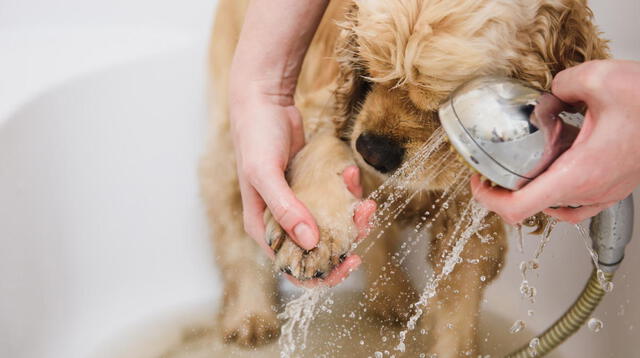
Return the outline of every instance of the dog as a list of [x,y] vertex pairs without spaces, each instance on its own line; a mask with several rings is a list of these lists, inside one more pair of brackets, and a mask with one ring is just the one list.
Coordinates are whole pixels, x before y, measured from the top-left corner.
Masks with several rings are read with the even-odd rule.
[[[211,47],[211,77],[215,100],[211,137],[200,165],[200,181],[218,264],[223,276],[224,296],[220,313],[226,340],[252,347],[268,342],[278,336],[279,322],[273,308],[276,302],[276,272],[285,271],[301,281],[326,275],[350,249],[356,233],[351,214],[356,201],[338,175],[349,165],[359,166],[365,195],[372,192],[420,149],[440,126],[437,110],[456,87],[480,75],[501,75],[520,79],[539,89],[549,90],[555,73],[589,60],[608,58],[608,43],[602,39],[585,0],[332,0],[307,53],[297,87],[296,105],[303,114],[306,144],[291,163],[286,176],[297,197],[309,208],[320,228],[320,242],[316,249],[306,252],[287,238],[276,246],[275,269],[255,242],[243,231],[241,199],[228,120],[228,74],[248,0],[220,0]],[[492,240],[469,240],[454,271],[441,283],[437,294],[425,309],[426,318],[419,322],[437,338],[429,353],[442,357],[477,356],[478,312],[484,289],[499,273],[507,247],[505,226],[498,217],[490,213],[478,235]],[[444,144],[430,156],[429,161],[441,160],[443,166],[431,180],[421,180],[430,173],[421,173],[410,185],[412,191],[419,193],[365,256],[368,297],[375,297],[369,310],[389,322],[405,323],[418,296],[403,270],[383,270],[400,239],[399,233],[412,219],[430,209],[442,193],[466,178],[460,178],[461,163],[447,157],[450,145]],[[469,191],[459,191],[433,222],[431,250],[426,255],[436,273],[443,269],[443,258],[452,245],[465,203],[470,199]],[[268,227],[266,241],[273,245],[284,233],[266,210],[265,223]],[[545,219],[537,216],[538,229]]]

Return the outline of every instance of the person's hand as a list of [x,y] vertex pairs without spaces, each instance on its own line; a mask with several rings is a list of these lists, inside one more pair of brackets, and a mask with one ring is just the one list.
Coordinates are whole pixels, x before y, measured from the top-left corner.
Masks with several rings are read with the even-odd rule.
[[[231,91],[230,114],[242,201],[245,230],[265,251],[272,258],[273,253],[264,240],[265,230],[263,215],[266,206],[291,239],[304,249],[311,250],[318,244],[319,230],[310,212],[296,197],[286,181],[284,173],[291,158],[304,146],[304,136],[301,115],[293,104],[293,97],[286,91],[276,95],[272,92],[264,89],[262,83],[254,92],[246,87]],[[345,279],[361,262],[358,256],[349,256],[324,279],[300,282],[287,275],[290,280],[298,285],[308,287],[319,285],[333,286]],[[375,203],[371,201],[364,201],[356,209],[354,219],[360,238],[365,234],[369,220],[375,209]],[[355,165],[344,169],[343,176],[346,186],[355,197],[362,198],[362,188],[360,184],[359,170]]]
[[[564,153],[542,174],[523,188],[514,192],[500,188],[493,188],[487,183],[482,183],[477,175],[472,178],[471,186],[474,197],[488,209],[500,215],[510,224],[520,223],[526,218],[541,211],[560,220],[576,223],[593,216],[629,195],[640,182],[640,62],[607,60],[588,62],[561,72],[555,78],[552,85],[552,93],[567,103],[584,103],[588,107],[583,127],[571,148]],[[582,206],[574,209],[566,207],[578,205]]]
[[304,56],[327,5],[327,1],[303,2],[295,0],[274,0],[270,1],[253,1],[248,5],[243,25],[230,66],[228,85],[229,114],[243,207],[243,218],[246,232],[265,249],[263,214],[265,206],[269,207],[276,221],[299,246],[308,250],[316,246],[319,234],[318,229],[310,213],[294,195],[285,180],[284,173],[289,161],[304,144],[303,126],[301,116],[293,101],[297,80]]
[[252,91],[251,86],[236,90],[231,86],[230,114],[239,181],[242,199],[244,227],[247,233],[272,256],[273,254],[264,240],[264,230],[263,215],[266,205],[270,209],[275,219],[287,233],[289,237],[301,247],[309,251],[317,245],[319,232],[311,213],[296,197],[286,181],[284,174],[290,160],[304,145],[304,136],[301,115],[293,104],[292,96],[286,93],[270,96],[258,87]]

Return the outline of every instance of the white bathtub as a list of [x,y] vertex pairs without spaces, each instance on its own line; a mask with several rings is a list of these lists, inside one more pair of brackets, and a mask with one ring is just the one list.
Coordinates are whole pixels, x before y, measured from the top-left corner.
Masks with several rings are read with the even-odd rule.
[[[189,5],[162,1],[152,7],[163,11],[148,13],[149,0],[105,2],[93,1],[99,10],[88,6],[86,1],[65,1],[87,16],[58,9],[64,2],[29,1],[0,3],[0,128],[0,358],[85,358],[133,347],[132,340],[146,341],[146,348],[129,357],[151,357],[163,351],[179,333],[165,329],[149,330],[148,324],[196,306],[211,310],[221,290],[197,192],[196,165],[206,128],[204,47],[209,17],[201,13],[213,5],[211,1],[199,0]],[[520,280],[517,265],[523,257],[513,249],[500,279],[490,288],[485,308],[509,322],[522,318],[534,332],[542,330],[568,306],[578,292],[590,271],[586,250],[570,227],[559,230],[545,251],[539,277],[532,280],[540,292],[534,306],[520,301],[518,290]],[[558,357],[636,357],[640,339],[640,306],[634,298],[640,291],[640,239],[631,243],[613,291],[595,314],[605,322],[605,328],[596,334],[585,329],[560,348]],[[605,30],[621,39],[612,46],[623,57],[640,59],[640,45],[636,34],[640,32],[637,1],[631,0],[611,4],[593,3]],[[526,341],[528,337],[517,335],[502,350]],[[124,332],[135,332],[139,326],[147,328],[123,341]],[[528,241],[527,256],[532,254],[534,242]],[[533,317],[526,316],[529,309],[536,310]],[[56,22],[46,15],[56,13]],[[37,8],[35,20],[29,12]],[[148,26],[136,25],[137,18]],[[198,24],[190,28],[189,18]],[[509,330],[507,326],[491,329]]]

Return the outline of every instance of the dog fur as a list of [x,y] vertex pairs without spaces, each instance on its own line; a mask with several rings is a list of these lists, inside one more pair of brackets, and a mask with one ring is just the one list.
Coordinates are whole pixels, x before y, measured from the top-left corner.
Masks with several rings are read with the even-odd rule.
[[[365,195],[377,188],[390,174],[392,168],[376,169],[367,163],[359,152],[357,142],[361,135],[372,134],[400,151],[403,162],[418,150],[439,126],[437,109],[454,88],[471,78],[482,75],[504,75],[521,79],[538,88],[549,90],[554,75],[563,69],[590,60],[607,58],[609,49],[593,23],[591,11],[583,0],[332,0],[306,56],[296,92],[296,106],[302,111],[307,144],[295,157],[288,170],[288,180],[299,199],[307,205],[317,221],[321,234],[319,247],[307,253],[286,238],[278,248],[275,260],[276,271],[285,270],[301,280],[324,275],[339,263],[355,238],[351,211],[356,201],[346,188],[339,173],[349,165],[356,164],[361,170]],[[243,229],[242,209],[228,120],[228,72],[248,0],[220,0],[211,47],[211,76],[215,102],[210,140],[201,164],[200,178],[218,264],[222,273],[225,291],[221,311],[221,323],[227,340],[248,346],[260,345],[278,336],[279,323],[273,308],[276,302],[276,276],[267,258]],[[479,308],[484,288],[499,272],[506,250],[506,235],[502,222],[491,214],[479,235],[492,235],[492,241],[471,240],[462,253],[463,260],[441,286],[421,322],[437,339],[431,350],[441,358],[477,355],[476,332]],[[419,192],[402,215],[364,257],[368,297],[376,297],[369,310],[391,323],[405,321],[417,296],[402,269],[382,271],[399,241],[398,234],[410,219],[428,209],[445,189],[455,185],[460,162],[446,161],[444,170],[427,184],[418,178],[411,189]],[[469,194],[463,193],[438,217],[431,230],[434,234],[430,252],[426,254],[436,272],[442,269],[442,254],[451,248],[454,229]],[[273,243],[283,232],[267,211],[267,242]],[[429,160],[441,158],[450,150],[445,144]],[[465,259],[485,258],[476,264]]]

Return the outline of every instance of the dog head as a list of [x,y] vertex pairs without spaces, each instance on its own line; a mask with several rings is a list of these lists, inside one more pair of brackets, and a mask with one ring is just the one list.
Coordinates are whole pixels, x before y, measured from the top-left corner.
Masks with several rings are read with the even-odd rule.
[[[337,94],[336,126],[339,136],[351,144],[360,165],[367,172],[383,180],[415,154],[440,126],[437,111],[453,90],[466,81],[481,75],[503,75],[521,79],[540,89],[549,89],[554,75],[563,69],[585,61],[607,57],[607,46],[592,23],[592,15],[584,0],[358,0],[353,3],[348,20],[344,23],[336,51],[340,67]],[[461,164],[452,159],[443,161],[444,165],[430,181],[416,179],[414,185],[417,189],[441,189],[451,185]],[[430,162],[442,158],[449,152],[448,146],[443,146],[431,155]]]

